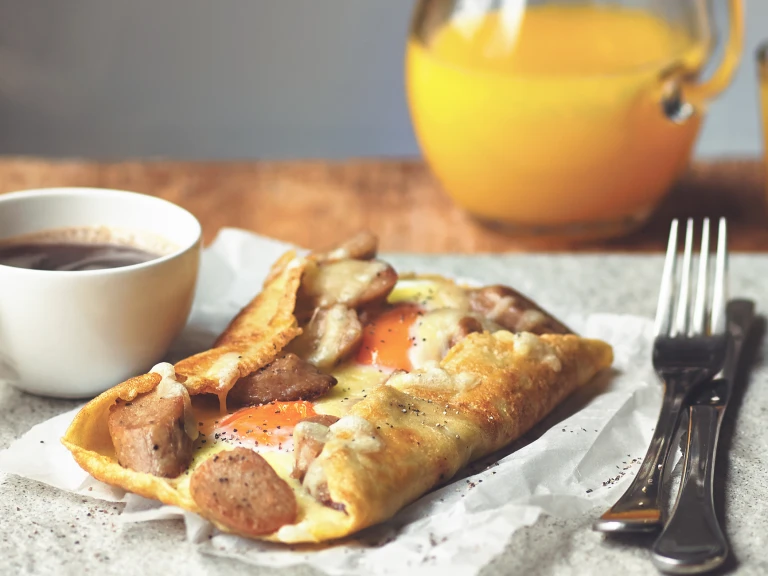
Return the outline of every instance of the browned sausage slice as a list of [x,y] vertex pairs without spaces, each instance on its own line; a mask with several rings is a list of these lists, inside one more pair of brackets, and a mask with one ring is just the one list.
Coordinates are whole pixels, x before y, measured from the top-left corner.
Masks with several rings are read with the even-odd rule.
[[210,457],[196,469],[190,480],[190,492],[194,501],[210,518],[238,532],[249,535],[260,535],[274,532],[284,525],[294,523],[298,512],[297,502],[292,489],[258,453],[245,448],[236,448]]
[[311,258],[317,261],[331,261],[347,259],[364,260],[371,260],[377,255],[378,247],[378,238],[369,231],[363,231],[334,247],[324,252],[312,253]]
[[356,311],[348,308],[340,303],[329,308],[318,309],[300,336],[291,344],[291,348],[310,363],[322,369],[329,369],[356,351],[362,339],[362,326]]
[[470,316],[464,316],[459,322],[449,341],[449,347],[453,347],[469,335],[469,334],[483,331],[483,324],[477,319]]
[[184,422],[184,398],[180,396],[161,398],[156,389],[152,392],[142,395],[130,402],[120,401],[111,408],[108,418],[108,428],[120,466],[162,477],[176,477],[186,470],[192,458],[193,448],[193,441],[185,431]]
[[469,292],[470,306],[472,310],[485,316],[511,332],[530,332],[536,334],[567,334],[572,332],[569,328],[546,312],[533,301],[516,291],[506,286],[495,285],[473,290]]
[[342,304],[350,308],[356,308],[385,300],[396,284],[398,277],[394,269],[388,264],[379,260],[364,261],[347,259],[306,267],[299,292],[299,302],[296,309],[301,313],[319,308],[325,308],[337,304]]
[[320,453],[325,443],[325,437],[330,426],[340,419],[334,415],[317,415],[305,419],[299,422],[294,431],[294,467],[291,476],[302,481],[309,466]]
[[251,405],[264,404],[275,401],[309,400],[325,394],[336,382],[335,378],[319,371],[316,367],[291,352],[273,361],[265,367],[239,380],[230,391],[227,398],[238,405]]

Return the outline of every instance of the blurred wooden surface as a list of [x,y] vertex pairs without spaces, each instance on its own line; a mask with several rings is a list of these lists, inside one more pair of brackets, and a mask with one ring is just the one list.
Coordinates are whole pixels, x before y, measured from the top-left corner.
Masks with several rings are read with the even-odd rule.
[[131,190],[160,196],[187,208],[202,221],[206,242],[210,242],[221,227],[239,227],[308,247],[324,247],[364,227],[380,234],[382,250],[401,252],[489,252],[530,250],[619,251],[642,252],[663,250],[671,217],[728,216],[730,244],[735,251],[768,251],[768,218],[765,206],[765,181],[763,163],[751,159],[695,164],[643,229],[621,239],[578,244],[556,242],[534,247],[523,240],[510,238],[487,230],[474,223],[444,196],[424,165],[420,161],[368,160],[341,162],[300,161],[294,162],[196,162],[140,161],[105,163],[81,161],[60,161],[25,158],[0,158],[0,192],[55,186],[88,186]]

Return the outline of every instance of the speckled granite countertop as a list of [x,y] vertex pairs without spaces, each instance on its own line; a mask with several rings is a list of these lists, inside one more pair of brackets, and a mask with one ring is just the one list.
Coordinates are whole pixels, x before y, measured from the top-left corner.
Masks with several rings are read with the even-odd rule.
[[[279,571],[255,568],[235,561],[201,555],[185,539],[183,523],[177,520],[123,526],[116,521],[121,506],[73,495],[16,477],[0,475],[0,574],[184,574],[271,574]],[[494,282],[506,282],[529,294],[556,314],[566,315],[570,311],[627,313],[650,316],[654,313],[661,258],[648,256],[519,256],[468,257],[408,255],[390,258],[400,270],[417,269]],[[768,575],[768,428],[768,369],[763,358],[768,347],[764,341],[747,388],[737,392],[726,416],[717,473],[721,507],[733,553],[722,573]],[[483,576],[507,574],[544,575],[599,574],[643,575],[655,572],[648,559],[647,539],[608,540],[590,529],[594,513],[567,521],[544,516],[534,525],[516,532],[503,553],[482,570]],[[77,402],[50,400],[27,395],[0,383],[0,448],[4,448],[33,425],[76,406]],[[768,310],[768,256],[733,256],[731,260],[731,295],[755,299],[761,314]],[[312,569],[293,568],[278,572],[295,576],[318,573]]]

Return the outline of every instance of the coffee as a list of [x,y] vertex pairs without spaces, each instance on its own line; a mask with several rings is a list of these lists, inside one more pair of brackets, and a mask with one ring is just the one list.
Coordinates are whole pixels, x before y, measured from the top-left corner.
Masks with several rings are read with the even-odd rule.
[[0,241],[0,265],[37,270],[54,271],[84,271],[110,269],[134,265],[153,260],[173,251],[171,246],[164,240],[151,236],[101,227],[85,227],[46,231]]

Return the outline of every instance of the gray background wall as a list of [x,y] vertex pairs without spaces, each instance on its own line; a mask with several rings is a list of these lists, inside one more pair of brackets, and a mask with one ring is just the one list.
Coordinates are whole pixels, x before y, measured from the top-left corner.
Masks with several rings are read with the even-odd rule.
[[[188,158],[326,157],[417,154],[403,93],[402,61],[407,24],[414,1],[410,0],[0,0],[0,154],[29,154],[102,157],[137,156],[164,156]],[[697,150],[699,157],[758,154],[762,148],[755,80],[754,50],[768,34],[768,1],[747,0],[747,38],[744,61],[732,87],[713,106]]]

